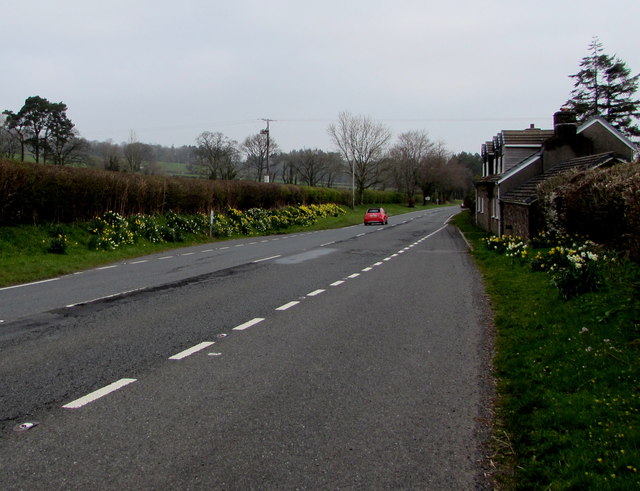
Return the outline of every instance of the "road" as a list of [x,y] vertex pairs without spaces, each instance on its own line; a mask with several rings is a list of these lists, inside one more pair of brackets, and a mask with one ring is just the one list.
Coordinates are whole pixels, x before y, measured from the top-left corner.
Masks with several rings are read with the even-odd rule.
[[480,281],[459,231],[445,223],[455,208],[417,212],[392,218],[389,225],[240,240],[189,248],[124,262],[43,283],[0,290],[0,431],[0,488],[9,489],[483,489],[482,468],[492,385],[489,378],[491,342],[489,314]]

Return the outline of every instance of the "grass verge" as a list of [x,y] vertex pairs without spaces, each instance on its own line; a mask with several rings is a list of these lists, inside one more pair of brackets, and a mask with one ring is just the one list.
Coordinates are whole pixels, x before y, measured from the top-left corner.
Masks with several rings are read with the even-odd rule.
[[488,250],[482,240],[486,235],[472,224],[468,213],[460,213],[454,221],[472,245],[474,258],[483,275],[494,313],[496,329],[495,373],[498,384],[497,418],[494,429],[495,479],[497,487],[503,489],[640,489],[640,362],[640,269],[636,263],[615,263],[606,271],[606,285],[597,292],[578,296],[569,301],[563,300],[545,272],[533,272],[529,266]]
[[[205,235],[185,234],[184,241],[177,243],[173,242],[153,243],[143,239],[138,240],[134,245],[122,246],[113,251],[91,250],[87,246],[91,238],[87,223],[73,225],[0,227],[0,287],[7,286],[50,278],[117,261],[186,246],[232,239],[242,237],[238,235],[221,239],[213,239]],[[347,212],[342,216],[322,218],[310,226],[292,226],[285,233],[293,233],[304,230],[321,230],[361,224],[367,205],[361,205],[353,210],[343,207]],[[65,254],[54,254],[46,252],[52,236],[62,231],[68,240]],[[397,204],[384,205],[391,215],[396,215],[432,207],[417,206],[413,208]]]

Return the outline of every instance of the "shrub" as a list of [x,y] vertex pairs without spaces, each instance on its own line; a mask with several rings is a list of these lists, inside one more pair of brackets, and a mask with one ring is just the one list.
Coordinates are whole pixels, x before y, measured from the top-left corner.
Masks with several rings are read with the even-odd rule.
[[46,252],[56,254],[66,254],[68,245],[68,239],[64,234],[60,234],[55,237],[51,238],[46,248]]
[[584,236],[608,247],[626,251],[632,260],[640,262],[640,162],[629,164],[619,164],[609,168],[599,168],[586,171],[572,171],[553,178],[540,185],[538,191],[543,219],[545,229],[559,235],[577,235]]

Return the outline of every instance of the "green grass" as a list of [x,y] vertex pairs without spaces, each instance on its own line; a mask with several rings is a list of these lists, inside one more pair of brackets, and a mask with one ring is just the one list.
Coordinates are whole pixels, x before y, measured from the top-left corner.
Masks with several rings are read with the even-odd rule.
[[498,465],[495,477],[500,489],[636,489],[640,487],[640,305],[640,268],[635,264],[624,262],[610,266],[606,275],[606,285],[598,292],[581,295],[569,301],[563,300],[545,272],[531,272],[530,267],[486,249],[481,239],[485,235],[469,223],[469,215],[463,212],[454,220],[474,246],[473,255],[484,277],[495,317],[496,339],[495,373],[498,384],[497,418],[494,433],[494,461]]
[[156,162],[164,174],[175,176],[190,177],[195,177],[196,175],[188,170],[187,164],[175,162],[163,162]]
[[[142,239],[134,245],[120,247],[114,251],[90,250],[88,244],[91,237],[86,224],[77,225],[33,226],[0,227],[0,287],[7,286],[50,278],[121,260],[185,246],[216,241],[206,236],[187,235],[185,242],[175,243],[152,243]],[[287,234],[305,230],[320,230],[342,227],[361,223],[367,206],[362,205],[353,210],[343,207],[348,212],[342,216],[322,218],[309,227],[298,226],[288,229]],[[52,238],[60,230],[69,239],[66,254],[54,254],[46,252]],[[426,207],[409,208],[398,204],[385,205],[391,215],[395,215],[425,209]],[[227,240],[240,237],[236,236],[220,240]]]

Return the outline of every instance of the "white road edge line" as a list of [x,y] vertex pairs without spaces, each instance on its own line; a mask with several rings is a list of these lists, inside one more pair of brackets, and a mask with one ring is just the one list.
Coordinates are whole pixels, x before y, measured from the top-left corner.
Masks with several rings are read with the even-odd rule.
[[23,287],[40,284],[55,281],[57,281],[61,278],[52,278],[54,279],[50,279],[38,281],[22,284],[11,286],[0,288],[0,291],[5,290],[13,289]]
[[131,383],[136,382],[136,379],[123,378],[113,383],[95,391],[71,402],[62,406],[62,408],[69,409],[74,409],[79,408],[92,402]]
[[148,260],[137,260],[139,261],[134,261],[128,264],[139,264],[148,262]]
[[115,297],[126,294],[135,292],[144,289],[144,287],[135,289],[121,292],[101,297],[95,298],[90,300],[78,302],[73,304],[69,304],[64,307],[69,308],[79,305],[91,303],[106,299]]
[[252,261],[252,263],[257,263],[270,260],[273,259],[281,257],[281,255],[275,255],[269,257],[256,260]]
[[283,311],[288,309],[300,303],[299,301],[291,301],[275,309],[275,310],[279,311]]
[[255,318],[251,320],[244,323],[233,328],[233,330],[244,330],[265,320],[264,318]]
[[98,270],[103,270],[110,269],[118,267],[117,265],[109,265],[111,266],[107,266],[95,268]]
[[180,360],[185,358],[193,354],[214,344],[214,342],[203,342],[174,355],[168,358],[170,360]]

